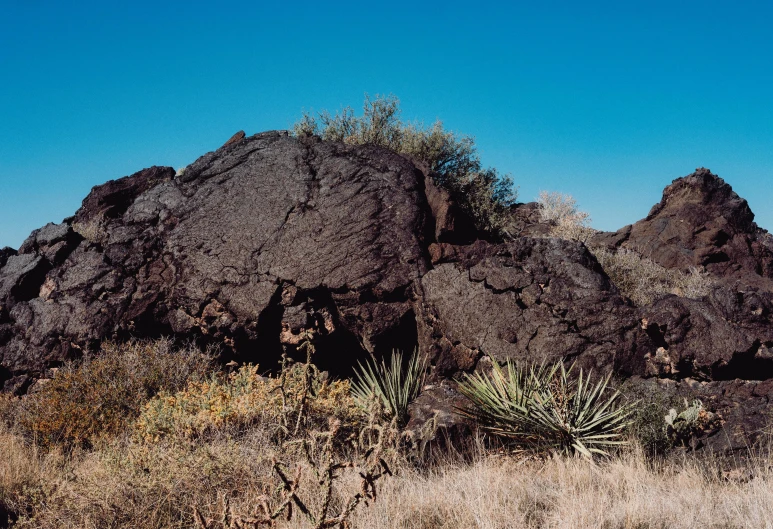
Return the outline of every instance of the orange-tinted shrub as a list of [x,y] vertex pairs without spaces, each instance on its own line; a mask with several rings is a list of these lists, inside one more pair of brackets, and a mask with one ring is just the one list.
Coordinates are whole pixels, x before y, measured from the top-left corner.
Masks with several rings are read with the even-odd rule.
[[89,445],[100,439],[111,437],[121,432],[129,421],[137,417],[144,403],[161,390],[173,391],[182,387],[192,378],[200,378],[211,365],[210,357],[193,350],[173,350],[168,339],[154,342],[131,342],[120,345],[106,342],[98,356],[63,367],[51,379],[38,384],[39,388],[23,400],[19,410],[18,422],[23,431],[45,447],[56,444],[73,445]]

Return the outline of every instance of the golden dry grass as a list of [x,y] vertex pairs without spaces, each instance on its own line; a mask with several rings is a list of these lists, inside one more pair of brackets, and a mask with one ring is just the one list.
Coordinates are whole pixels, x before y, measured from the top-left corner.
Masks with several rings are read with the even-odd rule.
[[703,271],[693,268],[686,272],[676,269],[667,269],[631,250],[619,249],[614,252],[603,248],[590,248],[592,252],[613,283],[617,286],[621,293],[629,298],[638,305],[647,305],[669,294],[673,294],[684,297],[698,299],[708,294],[713,284],[713,280]]
[[[352,458],[355,467],[338,470],[340,477],[329,481],[314,474],[334,464],[318,446],[302,451],[299,441],[312,443],[321,438],[315,433],[328,416],[338,425],[352,413],[348,384],[320,382],[313,399],[298,407],[296,371],[285,372],[280,399],[277,379],[263,379],[249,366],[228,376],[215,376],[205,385],[195,369],[156,387],[170,388],[145,402],[166,402],[172,399],[172,432],[193,419],[205,419],[207,435],[183,436],[184,442],[176,435],[136,435],[149,411],[140,397],[132,409],[138,410],[136,419],[126,421],[124,428],[91,444],[49,443],[24,426],[23,419],[37,399],[47,399],[44,390],[27,396],[25,402],[10,398],[0,398],[0,528],[12,521],[16,528],[122,528],[151,529],[196,527],[194,507],[202,514],[207,529],[232,529],[227,513],[247,518],[260,515],[258,507],[265,499],[273,510],[284,497],[274,461],[283,461],[288,475],[300,472],[298,495],[313,512],[323,506],[327,484],[333,482],[332,508],[325,515],[333,518],[361,488],[365,444],[353,431],[337,437],[333,427],[329,455],[340,463]],[[630,448],[610,459],[593,461],[568,457],[526,460],[488,451],[479,444],[463,454],[435,453],[433,460],[401,456],[393,450],[383,451],[396,475],[377,481],[378,499],[360,504],[349,521],[352,528],[452,529],[483,528],[617,529],[684,528],[773,528],[773,458],[770,454],[754,457],[737,479],[724,479],[718,461],[705,454],[698,458],[652,462],[641,449]],[[278,434],[275,411],[305,409],[308,418],[298,435]],[[87,387],[115,379],[112,370],[94,370],[92,362]],[[279,521],[275,527],[294,529],[315,527],[297,511],[291,521]],[[233,407],[235,420],[212,421]],[[255,402],[241,400],[246,389]],[[129,344],[127,354],[138,351],[137,344]],[[70,380],[70,371],[62,371],[62,380]],[[260,415],[261,420],[252,420],[247,412]],[[283,424],[295,412],[285,411]],[[395,447],[391,443],[377,443],[383,448]],[[161,366],[169,359],[161,355]]]
[[578,459],[557,458],[543,463],[519,464],[489,457],[470,465],[444,467],[426,477],[408,474],[387,485],[380,501],[369,510],[361,512],[355,526],[374,528],[516,528],[543,528],[566,529],[589,528],[753,528],[773,527],[773,475],[763,468],[748,483],[725,481],[691,463],[670,464],[655,468],[647,464],[640,453],[633,452],[597,465]]
[[[773,528],[773,475],[770,458],[755,459],[749,480],[724,480],[719,473],[692,461],[652,464],[638,451],[632,450],[611,460],[592,463],[582,459],[558,458],[541,461],[525,461],[483,453],[472,462],[449,461],[421,471],[403,465],[395,477],[380,483],[378,500],[357,511],[351,520],[351,527],[420,529],[441,528],[574,528]],[[280,454],[258,429],[236,438],[214,439],[195,447],[139,443],[122,440],[89,452],[73,453],[67,457],[44,455],[7,430],[0,435],[4,455],[0,460],[0,502],[16,512],[30,513],[16,525],[25,528],[90,528],[107,527],[160,528],[193,526],[192,505],[197,505],[206,517],[220,519],[224,498],[228,497],[235,513],[250,515],[261,497],[277,485],[269,464],[272,457],[294,458],[289,454]],[[305,466],[301,490],[305,500],[312,505],[321,501],[322,494]],[[359,478],[350,471],[341,479],[341,495],[355,490]],[[281,522],[276,527],[299,528],[310,527],[302,517],[295,517],[291,523]]]

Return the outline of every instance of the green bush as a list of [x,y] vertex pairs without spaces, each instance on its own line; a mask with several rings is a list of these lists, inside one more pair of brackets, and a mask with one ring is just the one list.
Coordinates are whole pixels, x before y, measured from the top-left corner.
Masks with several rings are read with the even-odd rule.
[[670,407],[679,402],[672,391],[659,385],[653,380],[628,379],[620,385],[621,392],[632,407],[632,411],[627,432],[629,437],[639,444],[648,456],[659,456],[664,454],[674,445],[669,437],[664,419]]
[[495,362],[491,374],[466,374],[459,384],[460,392],[470,400],[471,407],[459,409],[463,415],[477,421],[485,431],[511,440],[519,449],[579,454],[590,458],[593,454],[607,455],[609,447],[624,444],[623,433],[629,423],[630,405],[618,405],[619,391],[609,393],[609,375],[594,383],[590,374],[585,375],[581,369],[577,376],[572,376],[573,365],[568,370],[561,361],[550,366],[542,365],[524,369],[509,361],[504,370]]
[[478,229],[497,235],[506,231],[510,216],[509,207],[516,202],[517,195],[510,175],[501,176],[492,168],[484,169],[476,150],[473,138],[444,130],[442,122],[438,121],[428,128],[416,123],[403,123],[400,116],[399,100],[393,96],[370,98],[366,95],[362,116],[358,117],[349,106],[333,115],[324,110],[316,117],[306,112],[294,126],[293,133],[299,137],[316,135],[327,141],[334,141],[355,145],[371,144],[386,148],[426,164],[435,175],[435,183],[450,192],[452,196],[475,222]]
[[211,357],[194,350],[173,350],[171,342],[166,339],[153,342],[131,342],[123,344],[105,343],[99,355],[64,367],[58,370],[53,378],[44,382],[18,406],[18,422],[23,432],[44,446],[60,444],[65,446],[90,445],[96,441],[114,436],[121,432],[131,420],[138,416],[145,402],[160,391],[180,389],[192,378],[200,378],[211,366]]

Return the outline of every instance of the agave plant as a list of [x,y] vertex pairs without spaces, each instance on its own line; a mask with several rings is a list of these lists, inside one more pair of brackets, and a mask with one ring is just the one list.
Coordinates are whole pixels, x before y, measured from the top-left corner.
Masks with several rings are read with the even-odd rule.
[[374,402],[380,406],[389,419],[396,419],[399,426],[404,426],[408,417],[408,406],[418,395],[424,383],[427,366],[427,359],[415,349],[404,369],[403,364],[403,354],[394,349],[389,365],[383,358],[379,364],[374,361],[367,361],[364,365],[360,362],[355,372],[355,378],[352,383],[352,393],[357,403],[364,409],[369,409]]
[[523,369],[509,361],[503,370],[496,362],[491,374],[466,374],[459,384],[459,389],[471,402],[471,407],[459,409],[461,414],[476,421],[486,430],[496,435],[511,439],[520,449],[553,451],[590,457],[594,454],[607,455],[609,447],[624,444],[623,432],[630,422],[629,418],[633,404],[618,406],[619,391],[609,392],[610,375],[593,383],[591,373],[585,374],[581,368],[577,377],[572,374],[574,364],[567,369],[561,361],[551,365],[541,365]]

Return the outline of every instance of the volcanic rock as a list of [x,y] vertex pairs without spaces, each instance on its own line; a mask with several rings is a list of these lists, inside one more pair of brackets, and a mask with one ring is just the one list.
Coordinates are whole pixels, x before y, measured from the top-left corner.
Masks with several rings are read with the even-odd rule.
[[692,174],[675,180],[664,190],[662,200],[652,208],[647,217],[614,233],[599,234],[593,242],[612,248],[628,248],[665,267],[687,270],[691,267],[702,267],[715,277],[737,279],[746,284],[762,285],[773,291],[773,283],[766,280],[773,278],[773,237],[753,222],[754,216],[746,200],[739,197],[725,181],[705,168],[699,168]]
[[17,255],[17,251],[9,247],[0,248],[0,268],[2,268],[6,263],[9,257]]
[[402,346],[400,326],[412,317],[411,285],[427,271],[425,236],[431,236],[431,218],[424,194],[424,175],[405,159],[382,149],[316,142],[301,142],[282,133],[267,133],[234,142],[199,159],[175,180],[173,169],[155,167],[94,188],[69,224],[47,227],[31,236],[18,256],[10,256],[0,272],[0,299],[8,315],[0,327],[0,357],[8,375],[35,374],[85,350],[96,348],[101,339],[168,334],[199,337],[233,346],[232,354],[271,365],[279,358],[283,322],[292,334],[319,323],[331,344],[346,345],[344,355]]
[[431,245],[430,250],[434,267],[421,278],[421,313],[419,341],[421,349],[430,352],[439,373],[450,375],[456,372],[472,370],[483,353],[498,361],[540,362],[566,358],[582,357],[585,365],[598,367],[625,366],[630,369],[638,323],[635,310],[625,302],[588,250],[581,243],[553,238],[522,238],[496,245],[481,240],[469,246]]
[[454,380],[459,373],[485,369],[494,361],[542,362],[561,358],[576,360],[584,367],[652,380],[706,397],[725,420],[729,448],[741,447],[758,428],[766,402],[773,397],[773,250],[769,234],[755,225],[749,207],[723,181],[705,169],[673,182],[647,218],[614,234],[598,234],[593,244],[632,249],[670,268],[705,267],[717,280],[709,295],[699,301],[671,295],[640,308],[621,295],[583,243],[550,238],[536,204],[521,204],[512,209],[519,237],[498,241],[475,231],[473,223],[423,166],[382,148],[292,138],[285,132],[269,132],[248,137],[239,132],[227,144],[176,173],[170,167],[153,167],[94,188],[73,218],[35,230],[18,251],[0,249],[0,385],[20,394],[49,368],[98,348],[102,340],[168,335],[221,345],[224,360],[252,361],[274,370],[283,350],[293,353],[309,329],[313,329],[318,367],[335,375],[348,375],[358,359],[418,347],[433,363],[428,389],[414,405],[413,426],[434,415],[447,432],[465,430],[454,411],[460,403]]

